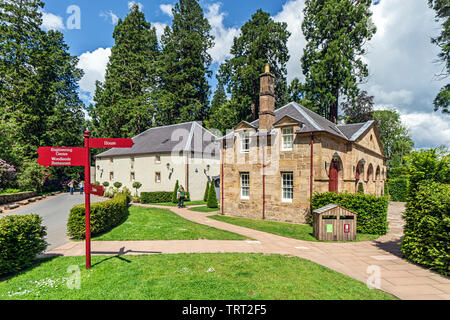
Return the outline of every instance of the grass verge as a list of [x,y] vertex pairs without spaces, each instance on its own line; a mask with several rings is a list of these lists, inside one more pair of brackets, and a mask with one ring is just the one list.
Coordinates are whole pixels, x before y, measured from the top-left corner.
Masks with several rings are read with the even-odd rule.
[[220,211],[220,208],[208,208],[207,206],[203,206],[201,207],[197,207],[191,208],[188,210],[196,212],[209,213],[216,212]]

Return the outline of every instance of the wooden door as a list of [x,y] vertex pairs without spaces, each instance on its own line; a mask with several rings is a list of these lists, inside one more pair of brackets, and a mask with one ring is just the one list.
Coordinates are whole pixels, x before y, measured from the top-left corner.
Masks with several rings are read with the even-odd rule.
[[337,162],[333,161],[331,165],[330,173],[329,186],[329,191],[332,192],[338,192],[338,179],[339,173],[338,166]]

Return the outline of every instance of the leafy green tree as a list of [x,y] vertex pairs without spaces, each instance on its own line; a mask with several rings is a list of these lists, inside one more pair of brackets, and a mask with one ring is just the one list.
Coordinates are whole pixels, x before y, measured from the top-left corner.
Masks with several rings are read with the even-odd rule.
[[105,137],[118,138],[131,138],[153,126],[153,120],[155,113],[155,101],[157,86],[156,65],[159,55],[159,50],[156,29],[148,22],[136,3],[124,20],[119,19],[118,23],[114,30],[113,36],[115,43],[111,50],[111,56],[107,67],[104,84],[98,82],[94,99],[95,105],[89,107],[89,113],[93,120],[92,125],[96,135]]
[[372,120],[373,120],[374,102],[374,96],[369,96],[367,91],[363,91],[355,98],[344,102],[341,106],[344,112],[346,121],[347,124],[360,123],[366,122]]
[[136,198],[138,195],[138,188],[139,190],[142,186],[143,185],[139,182],[134,182],[133,184],[133,188],[136,189]]
[[208,194],[207,208],[218,208],[217,193],[216,195],[215,184],[211,182],[209,191]]
[[173,9],[173,19],[171,27],[166,27],[161,38],[162,52],[159,62],[158,73],[160,77],[160,88],[158,98],[158,112],[154,115],[157,125],[166,125],[197,120],[203,120],[208,109],[210,89],[207,78],[213,73],[209,69],[212,59],[208,51],[213,45],[214,38],[210,33],[211,27],[208,20],[204,17],[204,13],[197,0],[178,0]]
[[48,176],[48,170],[44,167],[40,166],[36,161],[28,161],[24,163],[22,171],[18,176],[17,180],[18,184],[21,189],[33,189],[40,192],[44,183]]
[[371,39],[377,30],[371,20],[372,14],[370,8],[373,0],[305,0],[304,18],[302,29],[307,42],[302,59],[302,69],[306,79],[305,88],[306,98],[312,102],[311,108],[334,123],[338,120],[338,105],[343,97],[350,101],[359,95],[358,83],[363,81],[368,75],[368,69],[362,58],[366,52],[364,44]]
[[[217,77],[220,83],[228,87],[228,91],[231,95],[231,102],[227,108],[233,108],[232,115],[236,115],[236,119],[228,130],[242,120],[254,120],[258,118],[259,110],[260,78],[261,73],[263,73],[265,64],[270,63],[271,71],[276,77],[275,83],[276,105],[279,107],[283,106],[288,100],[287,88],[286,81],[287,69],[286,65],[290,57],[287,46],[287,42],[291,34],[287,29],[287,24],[283,22],[276,22],[271,18],[270,14],[259,9],[241,28],[241,35],[235,38],[231,51],[232,58],[225,61],[220,67]],[[224,113],[219,108],[218,113]],[[249,107],[253,105],[253,110]]]
[[410,136],[407,128],[402,124],[399,113],[394,109],[390,110],[373,111],[373,117],[376,121],[380,134],[380,139],[383,145],[385,156],[388,158],[387,165],[391,170],[394,168],[403,166],[404,162],[404,157],[412,151],[414,144]]
[[[436,11],[436,21],[443,21],[442,26],[442,31],[440,35],[432,39],[432,43],[435,44],[441,48],[441,52],[439,54],[439,61],[445,64],[445,70],[437,77],[443,79],[448,77],[450,73],[450,6],[448,0],[428,0],[429,6]],[[441,110],[444,113],[450,113],[449,107],[450,103],[450,84],[446,84],[442,89],[434,101],[435,111]]]

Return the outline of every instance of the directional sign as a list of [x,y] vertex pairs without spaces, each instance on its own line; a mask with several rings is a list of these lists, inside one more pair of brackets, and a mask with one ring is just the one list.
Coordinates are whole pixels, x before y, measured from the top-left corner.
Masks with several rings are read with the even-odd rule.
[[104,192],[104,187],[102,186],[90,185],[89,195],[90,194],[91,194],[99,196],[103,196]]
[[131,148],[134,144],[134,143],[132,139],[89,139],[89,147],[92,148]]
[[86,153],[85,148],[70,148],[48,147],[40,147],[38,150],[39,157],[38,159],[38,163],[43,166],[85,166],[87,162],[86,157]]

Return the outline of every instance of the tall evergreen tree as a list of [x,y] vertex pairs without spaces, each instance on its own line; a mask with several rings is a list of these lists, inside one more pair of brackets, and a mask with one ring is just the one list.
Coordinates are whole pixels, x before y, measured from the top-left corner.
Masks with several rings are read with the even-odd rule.
[[225,61],[220,67],[218,78],[220,83],[226,85],[231,96],[232,103],[228,106],[236,108],[233,113],[237,115],[236,123],[242,120],[254,120],[258,118],[259,110],[260,76],[263,71],[266,63],[270,63],[271,71],[276,77],[275,83],[276,103],[277,107],[283,106],[288,100],[286,80],[287,70],[286,65],[290,57],[288,52],[287,43],[290,33],[287,29],[287,24],[283,22],[275,22],[270,16],[270,14],[259,9],[241,29],[241,35],[235,38],[231,51],[232,58]]
[[208,111],[207,118],[204,122],[205,126],[209,129],[217,129],[222,131],[223,118],[219,116],[220,117],[216,117],[221,113],[219,111],[228,101],[226,93],[223,85],[219,83],[217,87],[212,100],[211,105]]
[[130,12],[124,20],[119,19],[118,23],[114,30],[113,36],[115,43],[111,50],[111,55],[107,67],[104,84],[98,81],[94,100],[96,104],[88,109],[92,119],[92,126],[96,135],[114,138],[130,138],[141,133],[154,125],[155,107],[155,98],[157,87],[156,64],[159,54],[158,42],[155,28],[145,20],[144,13],[140,11],[139,6],[136,4],[131,7]]
[[[445,67],[443,71],[438,77],[444,79],[448,77],[450,73],[450,2],[447,0],[429,0],[429,6],[436,11],[436,21],[443,21],[442,26],[443,29],[440,35],[432,39],[432,42],[441,48],[442,50],[439,56],[439,61],[445,64]],[[435,111],[441,110],[444,113],[450,113],[449,107],[450,105],[450,84],[443,87],[434,101],[435,107]]]
[[371,20],[371,14],[370,7],[373,0],[305,0],[304,18],[302,27],[307,42],[302,59],[302,68],[306,78],[305,90],[307,99],[312,102],[314,110],[334,123],[338,118],[338,105],[343,97],[350,101],[359,95],[358,83],[363,81],[368,75],[368,69],[361,57],[366,53],[364,45],[375,33],[376,29]]
[[342,103],[342,110],[344,111],[346,123],[349,124],[360,123],[369,121],[373,120],[374,102],[374,96],[369,96],[367,91],[362,91],[357,97],[349,101]]
[[164,125],[197,120],[203,120],[208,108],[210,89],[207,78],[212,74],[209,68],[212,60],[208,50],[213,47],[213,37],[210,33],[211,27],[208,20],[204,17],[204,13],[197,0],[179,0],[173,9],[173,19],[172,26],[166,28],[161,39],[162,51],[158,72],[161,83],[160,93],[158,99],[158,111],[156,118],[158,125]]

